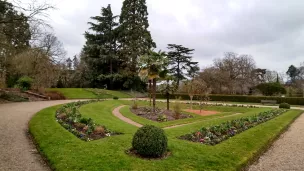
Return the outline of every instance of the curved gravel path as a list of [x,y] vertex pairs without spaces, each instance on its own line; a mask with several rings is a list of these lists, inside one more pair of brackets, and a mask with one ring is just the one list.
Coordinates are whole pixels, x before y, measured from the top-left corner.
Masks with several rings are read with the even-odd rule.
[[256,163],[250,166],[249,171],[304,171],[304,114],[302,114],[291,126],[285,133],[283,133],[277,141],[275,141],[271,148],[263,155],[260,158]]
[[121,120],[129,124],[133,125],[137,127],[141,127],[144,126],[140,124],[136,122],[135,122],[132,120],[128,118],[123,116],[120,112],[120,109],[124,107],[125,107],[125,105],[121,105],[123,106],[120,106],[116,108],[112,111],[112,114]]
[[32,102],[16,103],[0,104],[0,167],[0,171],[46,171],[50,170],[48,166],[44,163],[40,155],[37,151],[34,145],[28,136],[28,123],[32,116],[39,111],[45,108],[56,105],[71,102],[76,100],[62,100],[58,101],[50,101]]

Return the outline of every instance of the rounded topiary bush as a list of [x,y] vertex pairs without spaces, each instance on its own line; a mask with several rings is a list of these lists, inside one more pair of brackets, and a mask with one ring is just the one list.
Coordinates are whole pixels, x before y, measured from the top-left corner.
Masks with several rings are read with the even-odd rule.
[[144,157],[150,157],[155,158],[163,156],[167,151],[167,138],[163,130],[157,127],[151,125],[147,125],[138,129],[133,138],[132,144],[133,150],[136,150],[136,153]]
[[279,106],[279,108],[288,109],[290,109],[290,104],[286,103],[281,103]]

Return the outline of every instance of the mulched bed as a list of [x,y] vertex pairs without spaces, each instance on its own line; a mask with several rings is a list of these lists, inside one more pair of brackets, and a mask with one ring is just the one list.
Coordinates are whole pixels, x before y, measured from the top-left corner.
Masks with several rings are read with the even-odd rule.
[[133,109],[133,108],[130,109],[132,113],[136,114],[138,116],[154,121],[160,122],[171,121],[188,118],[193,118],[193,116],[188,114],[184,114],[182,113],[178,115],[176,115],[174,111],[170,110],[162,109],[157,108],[155,114],[152,109],[153,108],[147,107],[138,107],[137,109]]
[[199,111],[201,110],[195,110],[187,109],[184,111],[191,113],[197,114],[203,116],[207,116],[217,114],[220,112],[214,111],[209,111],[205,110]]

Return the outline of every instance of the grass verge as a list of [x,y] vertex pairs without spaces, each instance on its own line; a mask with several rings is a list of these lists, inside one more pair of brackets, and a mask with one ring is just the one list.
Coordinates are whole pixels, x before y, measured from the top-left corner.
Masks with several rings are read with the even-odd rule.
[[86,90],[82,88],[50,88],[46,90],[51,91],[56,91],[61,93],[68,99],[97,99],[98,97],[93,93]]
[[116,97],[121,98],[130,98],[132,97],[128,94],[123,92],[110,90],[97,89],[93,89],[75,88],[49,88],[48,91],[56,91],[61,93],[68,99],[99,99],[97,98],[103,99]]

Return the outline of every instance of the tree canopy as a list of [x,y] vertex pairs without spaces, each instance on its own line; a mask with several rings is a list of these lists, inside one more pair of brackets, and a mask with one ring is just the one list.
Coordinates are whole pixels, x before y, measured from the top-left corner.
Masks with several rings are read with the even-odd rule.
[[175,77],[177,82],[177,86],[179,86],[180,82],[180,81],[185,79],[187,74],[185,72],[187,71],[189,76],[192,76],[199,71],[198,64],[198,62],[193,62],[192,60],[192,56],[194,49],[190,49],[185,47],[181,45],[172,44],[168,44],[168,48],[170,51],[168,52],[169,70],[171,74]]

